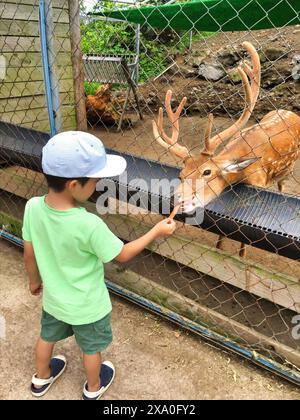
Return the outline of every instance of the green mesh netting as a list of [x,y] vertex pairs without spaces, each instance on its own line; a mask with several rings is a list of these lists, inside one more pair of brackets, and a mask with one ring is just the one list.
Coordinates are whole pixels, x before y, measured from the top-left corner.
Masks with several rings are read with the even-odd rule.
[[93,13],[99,15],[120,19],[139,24],[146,24],[152,27],[163,29],[168,27],[177,30],[188,30],[195,29],[199,31],[231,31],[256,30],[300,24],[300,0],[202,0],[185,3],[178,3],[170,5],[125,9],[105,12]]

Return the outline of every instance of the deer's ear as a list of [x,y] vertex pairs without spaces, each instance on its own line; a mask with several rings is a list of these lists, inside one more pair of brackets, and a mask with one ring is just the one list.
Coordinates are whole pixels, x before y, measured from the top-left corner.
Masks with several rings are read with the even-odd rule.
[[242,171],[252,164],[256,162],[262,158],[258,157],[254,157],[252,158],[242,158],[232,161],[227,161],[222,164],[221,168],[221,172],[225,174],[230,173],[237,173]]

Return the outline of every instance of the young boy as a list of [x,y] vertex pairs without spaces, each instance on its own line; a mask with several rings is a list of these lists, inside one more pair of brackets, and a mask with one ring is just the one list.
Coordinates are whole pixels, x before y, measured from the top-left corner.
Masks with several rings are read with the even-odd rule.
[[41,334],[36,346],[36,374],[32,376],[31,392],[36,398],[45,394],[66,368],[66,359],[62,356],[51,357],[56,342],[73,335],[83,354],[83,362],[87,380],[84,385],[82,399],[87,400],[96,400],[100,398],[113,381],[115,373],[114,365],[108,361],[101,363],[101,353],[112,342],[111,319],[111,303],[104,279],[104,264],[114,259],[119,262],[127,262],[143,250],[147,245],[158,237],[172,235],[175,229],[175,222],[170,219],[163,220],[142,237],[125,245],[108,228],[98,216],[87,212],[79,203],[85,202],[94,193],[97,182],[100,178],[120,175],[126,168],[126,161],[121,157],[114,155],[107,155],[101,141],[93,135],[82,132],[65,132],[52,137],[43,149],[42,166],[49,188],[48,194],[42,197],[35,197],[28,201],[25,210],[23,228],[25,266],[29,277],[29,287],[32,294],[37,296],[43,291],[43,307],[41,325]]

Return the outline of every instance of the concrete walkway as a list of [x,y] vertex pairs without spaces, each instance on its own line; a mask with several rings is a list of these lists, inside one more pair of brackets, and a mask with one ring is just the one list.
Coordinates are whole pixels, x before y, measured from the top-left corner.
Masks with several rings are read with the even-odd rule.
[[[300,394],[298,389],[239,358],[207,345],[198,337],[179,329],[175,326],[121,299],[113,297],[113,315],[114,341],[104,356],[116,365],[116,380],[103,399],[109,400],[128,399],[244,399],[299,399]],[[27,289],[27,281],[24,271],[21,251],[0,239],[0,259],[1,263],[0,282],[0,315],[5,316],[7,327],[6,340],[0,340],[0,399],[32,399],[29,389],[30,380],[34,370],[34,345],[39,333],[39,327],[41,300],[30,295]],[[56,353],[66,355],[69,364],[66,372],[43,399],[80,399],[84,377],[80,353],[72,338],[57,346]]]

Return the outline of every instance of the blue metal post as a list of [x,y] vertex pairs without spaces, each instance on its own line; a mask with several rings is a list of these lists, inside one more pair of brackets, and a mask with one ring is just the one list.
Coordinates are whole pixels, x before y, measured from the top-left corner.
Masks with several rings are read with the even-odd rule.
[[54,109],[53,105],[52,90],[50,72],[48,52],[47,38],[46,31],[46,17],[45,4],[44,0],[40,0],[39,17],[39,25],[40,33],[41,49],[43,69],[44,77],[45,91],[47,103],[48,113],[50,125],[50,129],[51,137],[57,133],[55,122]]

